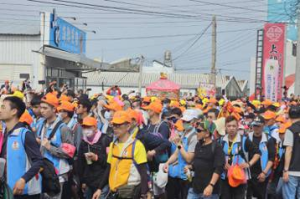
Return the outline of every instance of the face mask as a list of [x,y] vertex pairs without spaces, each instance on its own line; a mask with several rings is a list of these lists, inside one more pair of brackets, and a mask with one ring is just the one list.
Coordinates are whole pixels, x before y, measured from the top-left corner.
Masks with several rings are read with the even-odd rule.
[[108,111],[107,110],[104,114],[104,118],[107,120],[110,120],[111,118],[111,113]]
[[87,137],[88,138],[92,137],[94,135],[94,131],[91,129],[84,129],[83,131],[83,135]]

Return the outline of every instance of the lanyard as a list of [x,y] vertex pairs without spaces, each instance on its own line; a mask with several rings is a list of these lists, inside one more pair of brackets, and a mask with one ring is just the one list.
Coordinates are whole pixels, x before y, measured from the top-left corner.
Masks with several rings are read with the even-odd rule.
[[228,155],[230,155],[232,151],[234,144],[236,143],[237,135],[236,136],[233,141],[231,146],[228,146]]

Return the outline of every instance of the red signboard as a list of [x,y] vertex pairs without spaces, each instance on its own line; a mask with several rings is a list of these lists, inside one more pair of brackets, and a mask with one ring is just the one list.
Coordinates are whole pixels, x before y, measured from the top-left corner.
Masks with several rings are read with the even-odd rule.
[[283,76],[284,69],[285,35],[285,29],[286,25],[283,23],[266,23],[264,27],[264,35],[263,58],[263,71],[262,81],[263,93],[265,96],[265,98],[274,101],[280,100],[282,96]]

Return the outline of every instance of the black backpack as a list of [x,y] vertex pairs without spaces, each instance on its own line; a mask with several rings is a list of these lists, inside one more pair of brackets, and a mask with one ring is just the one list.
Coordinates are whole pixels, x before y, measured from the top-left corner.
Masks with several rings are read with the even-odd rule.
[[[55,168],[52,162],[46,158],[44,158],[43,161],[43,165],[42,170],[40,173],[42,177],[42,193],[45,193],[52,197],[60,193],[61,189],[59,180],[59,176],[56,173]],[[48,140],[51,140],[59,127],[62,123],[60,120],[55,126],[52,131],[48,138]]]
[[60,193],[61,189],[59,181],[59,176],[56,174],[55,169],[55,168],[52,162],[46,158],[44,158],[43,161],[43,165],[42,170],[40,173],[42,177],[42,193],[46,193],[51,197],[56,195]]

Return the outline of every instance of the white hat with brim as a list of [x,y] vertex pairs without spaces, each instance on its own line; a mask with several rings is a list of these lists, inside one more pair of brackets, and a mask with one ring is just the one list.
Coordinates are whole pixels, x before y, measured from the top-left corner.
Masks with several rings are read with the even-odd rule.
[[222,117],[214,121],[215,125],[216,125],[216,129],[221,136],[225,136],[226,132],[225,134],[225,117]]
[[200,115],[199,116],[200,112],[198,110],[194,109],[190,109],[186,110],[183,114],[183,118],[182,116],[181,120],[189,122],[190,121],[194,119],[197,119]]

